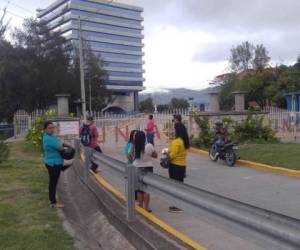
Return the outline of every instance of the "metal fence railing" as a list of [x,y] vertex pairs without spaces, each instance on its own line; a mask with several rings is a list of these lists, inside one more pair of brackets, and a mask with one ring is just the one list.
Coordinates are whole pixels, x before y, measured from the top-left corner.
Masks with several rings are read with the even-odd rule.
[[217,194],[172,180],[152,173],[146,173],[137,177],[135,167],[110,157],[106,155],[95,152],[93,155],[93,161],[119,173],[125,177],[126,181],[125,185],[127,201],[127,220],[135,220],[135,206],[134,193],[136,181],[146,185],[149,189],[179,202],[177,204],[185,204],[195,209],[203,209],[226,219],[233,221],[253,230],[283,242],[287,243],[292,246],[300,247],[300,220],[295,219],[247,204],[221,196]]

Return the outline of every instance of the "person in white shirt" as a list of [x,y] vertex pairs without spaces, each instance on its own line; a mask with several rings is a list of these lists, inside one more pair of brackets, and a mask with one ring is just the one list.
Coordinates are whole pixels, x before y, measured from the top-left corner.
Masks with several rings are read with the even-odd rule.
[[[137,178],[138,178],[148,172],[153,172],[153,158],[157,158],[157,154],[155,150],[153,145],[149,143],[146,144],[146,136],[144,132],[142,131],[138,131],[135,135],[134,146],[135,144],[135,153],[134,151],[135,157],[135,161],[134,159],[133,164],[137,169],[137,175],[136,173]],[[143,207],[146,211],[151,212],[149,208],[150,198],[150,194],[145,191],[146,189],[146,185],[141,183],[137,180],[136,183],[136,199],[138,202],[139,207]]]

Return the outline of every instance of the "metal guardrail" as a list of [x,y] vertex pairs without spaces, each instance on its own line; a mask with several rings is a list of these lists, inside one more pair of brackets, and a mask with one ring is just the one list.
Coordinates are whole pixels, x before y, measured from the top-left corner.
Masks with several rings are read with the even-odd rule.
[[[238,201],[201,189],[185,184],[177,182],[153,173],[148,173],[138,177],[138,181],[142,182],[152,189],[156,190],[169,196],[178,201],[186,203],[196,208],[205,210],[218,215],[222,217],[238,223],[246,227],[269,236],[277,240],[284,242],[300,250],[300,220],[293,218],[267,210],[263,209]],[[135,170],[135,166],[127,166],[127,164],[103,154],[94,153],[93,158],[94,161],[100,164],[105,165],[127,177],[126,186],[127,194],[127,218],[130,220],[134,220],[134,183],[136,181]]]

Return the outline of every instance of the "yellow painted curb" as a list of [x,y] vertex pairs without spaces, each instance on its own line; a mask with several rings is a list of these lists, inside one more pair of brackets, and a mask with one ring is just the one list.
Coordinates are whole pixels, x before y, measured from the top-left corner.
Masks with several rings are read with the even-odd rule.
[[[279,174],[289,176],[296,177],[300,177],[300,171],[296,170],[286,169],[287,168],[278,167],[260,163],[255,162],[251,161],[243,160],[239,160],[236,162],[244,166],[248,167],[265,171]],[[208,152],[197,148],[192,147],[189,151],[192,153],[194,153],[203,156],[208,156]]]
[[199,154],[199,155],[204,156],[208,156],[208,152],[197,148],[192,147],[188,150],[192,153]]
[[[144,209],[136,205],[135,207],[136,211],[161,228],[178,239],[180,240],[194,249],[199,250],[207,250],[207,249],[184,234],[174,228],[155,216]],[[90,171],[100,185],[113,194],[118,198],[122,200],[126,200],[124,195],[101,176],[98,174],[93,173],[95,172]]]
[[238,163],[245,166],[261,170],[275,173],[279,174],[284,175],[295,177],[300,177],[300,171],[288,169],[280,167],[272,166],[265,164],[249,161],[243,160],[239,160]]

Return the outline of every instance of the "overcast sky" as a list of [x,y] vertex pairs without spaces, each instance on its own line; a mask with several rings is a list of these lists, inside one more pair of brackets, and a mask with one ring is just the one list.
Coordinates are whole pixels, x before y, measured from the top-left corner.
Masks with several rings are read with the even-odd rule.
[[[205,0],[114,0],[120,2],[134,4],[144,7],[145,45],[145,52],[146,88],[165,88],[186,87],[196,89],[201,89],[207,87],[209,83],[216,75],[224,73],[228,70],[228,60],[230,48],[234,45],[246,40],[255,43],[263,43],[269,51],[273,64],[285,63],[289,64],[294,62],[300,52],[300,17],[299,13],[300,7],[300,0]],[[23,0],[11,0],[8,10],[23,17],[30,17],[36,9],[46,7],[52,0],[26,0],[26,6]],[[22,18],[9,14],[8,17],[12,17],[12,26],[21,24]],[[2,9],[6,1],[0,0],[0,6]],[[27,11],[18,7],[12,4],[22,5]]]

